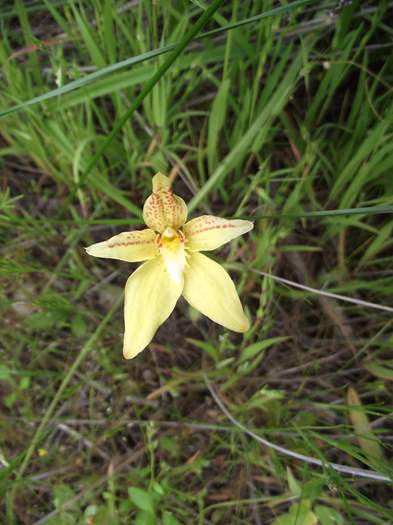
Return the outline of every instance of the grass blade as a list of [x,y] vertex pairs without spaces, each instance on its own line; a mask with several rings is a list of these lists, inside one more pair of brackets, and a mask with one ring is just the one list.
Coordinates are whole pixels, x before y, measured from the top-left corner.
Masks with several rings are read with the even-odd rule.
[[193,26],[176,47],[173,52],[162,65],[158,68],[156,72],[146,84],[124,115],[114,126],[110,134],[88,164],[80,182],[79,186],[84,183],[95,166],[101,157],[123,126],[146,97],[187,46],[194,37],[208,21],[224,0],[215,0]]
[[330,217],[350,215],[370,215],[393,214],[393,205],[387,205],[385,206],[364,207],[329,210],[312,211],[296,214],[285,214],[263,215],[253,215],[245,217],[246,216],[238,217],[240,218],[254,220],[252,219],[295,218],[320,217]]
[[297,78],[301,65],[301,56],[297,55],[293,60],[285,76],[281,81],[269,103],[263,106],[261,111],[253,123],[223,160],[222,160],[217,168],[200,190],[189,203],[189,211],[192,212],[210,193],[218,184],[222,182],[231,170],[240,165],[248,151],[252,150],[254,141],[258,141],[258,147],[260,147],[261,139],[261,129],[264,137],[264,130],[268,129],[276,115],[282,109],[295,86]]
[[[65,376],[44,415],[38,427],[28,448],[25,456],[16,476],[17,481],[22,478],[32,456],[41,438],[47,424],[58,404],[65,389],[83,361],[94,347],[94,345],[106,327],[121,304],[123,299],[121,294],[115,302],[109,311],[90,338],[83,347]],[[8,517],[13,521],[13,513],[12,509],[14,497],[17,489],[17,483],[15,483],[7,501],[7,509]]]
[[[167,53],[175,49],[178,44],[170,44],[141,54],[124,60],[98,70],[80,79],[70,82],[63,86],[6,109],[0,112],[0,118],[5,116],[25,109],[29,107],[80,88],[85,87],[98,79],[122,69],[151,59]],[[265,18],[275,16],[282,13],[290,11],[295,8],[313,1],[314,0],[298,0],[287,5],[279,7],[244,20],[229,24],[227,26],[211,31],[199,35],[198,40],[206,37],[219,34],[249,24],[254,23]]]

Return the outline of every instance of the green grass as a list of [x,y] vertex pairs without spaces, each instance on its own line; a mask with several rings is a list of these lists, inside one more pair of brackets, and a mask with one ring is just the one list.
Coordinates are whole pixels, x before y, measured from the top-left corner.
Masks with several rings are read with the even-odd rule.
[[[384,525],[393,523],[391,490],[393,354],[392,295],[393,169],[392,6],[387,2],[354,2],[344,7],[333,1],[157,2],[17,0],[0,14],[3,38],[0,44],[0,277],[0,330],[2,405],[0,420],[0,523],[13,525],[126,524]],[[255,220],[254,232],[213,254],[232,273],[252,325],[243,337],[207,321],[181,301],[147,350],[131,361],[122,360],[122,291],[133,264],[89,258],[82,247],[142,224],[142,204],[151,191],[151,177],[158,171],[174,175],[174,189],[189,203],[190,216],[204,213]]]

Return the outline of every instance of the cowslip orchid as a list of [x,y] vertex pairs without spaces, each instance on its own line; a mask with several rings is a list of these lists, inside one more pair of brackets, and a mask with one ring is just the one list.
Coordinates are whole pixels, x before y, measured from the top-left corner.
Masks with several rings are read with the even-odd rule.
[[169,317],[181,295],[195,308],[213,321],[233,331],[245,333],[250,325],[245,315],[233,281],[223,267],[201,252],[210,251],[253,229],[253,223],[245,220],[230,220],[208,215],[204,215],[187,221],[187,207],[183,199],[173,193],[168,177],[158,172],[152,179],[153,190],[143,206],[143,217],[148,229],[120,233],[103,242],[96,243],[86,248],[87,253],[95,257],[111,258],[129,262],[146,261],[128,278],[125,289],[124,319],[125,326],[123,354],[126,359],[133,358],[148,346],[158,328]]

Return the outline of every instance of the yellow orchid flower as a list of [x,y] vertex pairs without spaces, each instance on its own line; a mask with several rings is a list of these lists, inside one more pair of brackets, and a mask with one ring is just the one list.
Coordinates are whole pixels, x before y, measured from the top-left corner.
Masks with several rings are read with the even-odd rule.
[[243,220],[228,220],[213,216],[206,215],[195,218],[187,222],[187,207],[184,201],[171,191],[169,178],[159,172],[153,178],[153,191],[144,204],[143,216],[148,229],[121,233],[103,242],[96,243],[86,248],[88,254],[96,257],[111,258],[131,262],[147,261],[138,268],[128,279],[126,284],[124,312],[125,328],[123,353],[126,359],[133,358],[149,344],[158,328],[170,316],[181,294],[195,308],[215,322],[238,333],[247,331],[249,324],[241,305],[234,283],[221,265],[199,252],[212,250],[253,229],[253,222]]

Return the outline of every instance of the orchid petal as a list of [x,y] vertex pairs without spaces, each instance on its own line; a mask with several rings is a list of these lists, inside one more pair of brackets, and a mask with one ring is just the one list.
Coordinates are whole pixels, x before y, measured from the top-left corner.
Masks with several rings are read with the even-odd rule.
[[161,233],[168,227],[178,229],[183,226],[187,218],[187,207],[183,199],[173,193],[170,187],[170,181],[165,175],[158,173],[153,178],[153,193],[146,199],[143,209],[143,217],[146,224],[151,229]]
[[102,242],[96,243],[86,248],[87,253],[95,257],[109,258],[132,262],[142,261],[151,259],[159,255],[159,251],[155,242],[156,236],[155,232],[149,229],[138,231],[124,232],[114,236],[107,240]]
[[208,257],[198,252],[190,253],[188,260],[188,266],[185,272],[183,295],[190,305],[195,308],[215,322],[222,325],[227,328],[237,332],[244,332],[248,330],[249,324],[248,320],[245,315],[233,281],[223,267]]
[[125,328],[123,354],[126,359],[133,358],[149,344],[158,328],[170,316],[183,289],[183,278],[177,283],[170,277],[160,256],[141,265],[128,279],[125,290],[125,299],[124,312]]
[[187,240],[187,249],[191,251],[208,251],[213,250],[241,235],[249,231],[253,228],[253,223],[245,220],[229,220],[213,216],[205,215],[191,220],[184,227],[184,233]]

